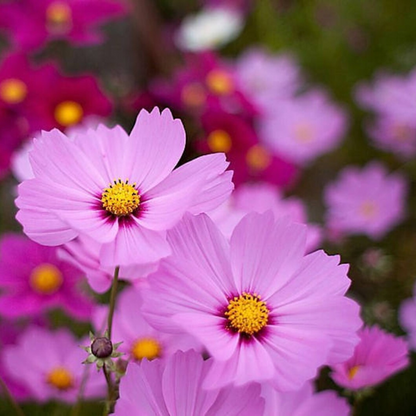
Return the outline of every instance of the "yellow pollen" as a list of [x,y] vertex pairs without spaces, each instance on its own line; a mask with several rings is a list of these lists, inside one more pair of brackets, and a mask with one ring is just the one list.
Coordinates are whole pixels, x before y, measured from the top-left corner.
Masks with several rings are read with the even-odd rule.
[[51,31],[62,30],[66,31],[70,29],[72,18],[72,12],[70,6],[66,2],[57,0],[53,2],[47,7],[46,12],[47,25]]
[[207,143],[211,151],[216,152],[223,152],[227,153],[231,149],[232,145],[232,141],[230,135],[226,131],[222,130],[215,130],[209,134],[207,139]]
[[214,94],[221,95],[226,95],[231,93],[234,89],[234,84],[229,74],[222,70],[214,69],[208,73],[206,79],[206,83],[208,87]]
[[252,295],[245,292],[243,294],[230,300],[225,315],[228,320],[228,328],[243,334],[252,335],[258,332],[267,325],[268,321],[269,312],[264,301],[261,301],[260,295],[254,294]]
[[136,184],[129,184],[127,180],[122,182],[120,178],[118,181],[114,180],[114,183],[109,185],[102,194],[101,200],[105,209],[112,214],[119,217],[132,214],[140,205],[140,197],[136,188],[135,189]]
[[377,215],[378,209],[377,205],[374,202],[370,201],[365,201],[361,204],[360,208],[360,212],[363,217],[367,219],[371,219],[375,217]]
[[251,147],[248,151],[246,155],[246,161],[249,167],[255,170],[263,170],[267,168],[271,162],[271,157],[268,151],[262,146],[257,144]]
[[47,374],[47,383],[58,389],[58,390],[65,391],[69,389],[74,386],[74,382],[72,374],[66,368],[62,367],[56,367]]
[[59,269],[55,266],[48,263],[44,263],[34,268],[31,273],[29,281],[31,286],[34,291],[40,294],[50,295],[56,292],[61,286],[63,282],[63,278],[62,274]]
[[155,339],[149,338],[143,338],[137,340],[133,345],[131,352],[132,356],[137,360],[141,360],[144,358],[151,360],[160,357],[161,351],[161,347],[159,343]]
[[295,137],[299,142],[306,143],[313,141],[313,130],[310,125],[309,125],[305,123],[301,123],[295,126]]
[[21,102],[26,98],[27,92],[27,88],[26,84],[22,81],[18,79],[14,78],[4,79],[0,84],[0,98],[5,102],[9,104],[17,104]]
[[67,127],[79,123],[83,117],[83,110],[82,106],[78,103],[74,101],[64,101],[56,106],[54,113],[55,120],[62,126]]
[[194,82],[184,86],[181,92],[181,99],[185,105],[192,107],[200,107],[205,103],[206,99],[206,94],[204,88],[200,83]]
[[360,366],[356,365],[349,369],[348,374],[349,379],[353,379],[359,370],[360,368]]

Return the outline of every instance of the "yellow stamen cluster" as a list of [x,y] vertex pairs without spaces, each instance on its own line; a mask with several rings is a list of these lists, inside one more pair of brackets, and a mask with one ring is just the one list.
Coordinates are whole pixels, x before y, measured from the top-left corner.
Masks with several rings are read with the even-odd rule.
[[47,380],[46,378],[47,383],[61,391],[66,391],[74,386],[74,381],[71,372],[64,367],[59,366],[51,370],[47,375]]
[[363,202],[360,207],[360,212],[363,217],[367,219],[371,219],[375,217],[376,216],[378,212],[378,208],[376,204],[372,201],[368,200]]
[[47,7],[46,12],[46,16],[48,24],[54,26],[67,26],[71,23],[72,19],[72,12],[70,6],[66,2],[57,0],[53,2]]
[[262,146],[257,144],[251,147],[248,151],[246,155],[246,161],[249,167],[255,170],[260,171],[266,169],[270,165],[271,161],[271,157],[268,151]]
[[214,94],[221,95],[225,95],[229,94],[234,91],[234,85],[233,81],[228,73],[224,71],[218,69],[214,69],[208,73],[206,79],[206,83],[208,87]]
[[152,360],[161,356],[161,347],[159,343],[155,339],[151,338],[141,338],[136,341],[133,345],[131,352],[133,358],[137,360],[141,360],[145,358],[149,360]]
[[55,109],[54,113],[54,117],[57,122],[61,125],[65,127],[71,126],[77,124],[82,120],[84,113],[82,106],[77,102],[67,100],[69,101],[64,101],[58,104]]
[[360,366],[356,365],[349,369],[348,374],[349,379],[353,379],[357,373],[360,368]]
[[62,274],[59,269],[55,266],[49,263],[41,264],[33,269],[30,275],[29,281],[30,285],[34,291],[40,294],[49,295],[55,293],[61,286],[63,282],[63,278]]
[[309,124],[305,123],[301,123],[295,126],[295,139],[302,143],[308,143],[312,141],[313,141],[314,136],[312,127]]
[[261,300],[260,296],[256,294],[249,294],[245,292],[243,294],[230,300],[225,315],[228,320],[228,328],[247,335],[252,335],[258,332],[267,325],[269,313],[265,302]]
[[120,178],[117,182],[115,179],[113,184],[110,184],[108,188],[104,189],[101,199],[103,208],[112,214],[119,217],[130,215],[140,206],[140,197],[136,188],[135,189],[136,184],[129,184],[127,180],[122,182]]
[[232,144],[232,140],[230,136],[226,131],[222,130],[215,130],[209,134],[207,139],[207,143],[211,151],[216,152],[224,152],[226,153],[231,150]]
[[14,78],[4,79],[0,84],[0,98],[8,104],[17,104],[21,102],[26,98],[27,92],[27,88],[26,84],[22,81],[18,79]]
[[181,99],[185,105],[192,107],[200,107],[205,103],[206,99],[206,93],[204,88],[199,82],[193,82],[195,83],[190,83],[184,86],[181,92]]

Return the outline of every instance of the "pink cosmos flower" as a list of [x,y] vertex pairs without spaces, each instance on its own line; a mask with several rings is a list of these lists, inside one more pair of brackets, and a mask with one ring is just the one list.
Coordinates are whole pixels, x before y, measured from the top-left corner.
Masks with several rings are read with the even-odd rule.
[[337,384],[350,390],[358,390],[366,387],[370,387],[378,384],[405,368],[409,365],[408,348],[407,343],[401,338],[397,337],[382,330],[376,326],[363,328],[359,332],[360,342],[356,347],[353,356],[345,362],[332,366],[333,371],[331,376]]
[[380,239],[395,226],[403,220],[407,190],[407,184],[405,178],[399,173],[389,174],[386,168],[378,162],[372,162],[363,168],[351,167],[344,168],[337,180],[326,187],[324,197],[328,210],[326,215],[328,227],[345,234],[365,234],[374,239]]
[[230,168],[234,171],[233,182],[238,186],[250,180],[263,180],[286,188],[292,186],[296,178],[297,170],[293,164],[283,159],[268,147],[261,144],[257,134],[252,125],[245,119],[239,115],[231,114],[218,110],[214,110],[205,112],[201,117],[201,122],[207,136],[197,144],[199,150],[205,153],[210,152],[225,152],[230,163]]
[[75,45],[88,45],[102,42],[102,37],[95,27],[100,24],[125,14],[126,8],[122,1],[113,0],[20,0],[5,3],[0,6],[0,26],[5,29],[18,48],[26,51],[43,47],[48,41],[57,40],[65,40]]
[[303,224],[307,224],[307,236],[306,251],[310,252],[318,248],[322,239],[322,232],[318,225],[309,224],[307,218],[306,207],[302,201],[295,197],[284,198],[280,190],[272,185],[265,183],[258,183],[254,184],[246,184],[242,185],[233,192],[230,198],[219,207],[208,213],[223,234],[229,238],[238,222],[247,214],[253,211],[263,213],[268,210],[272,211],[276,219],[285,217],[290,221]]
[[76,402],[82,380],[87,376],[84,394],[86,398],[103,398],[106,392],[104,377],[91,367],[81,364],[85,357],[85,352],[78,346],[88,341],[77,341],[70,332],[63,329],[53,332],[43,329],[32,327],[22,334],[17,344],[6,347],[3,354],[3,363],[8,374],[11,378],[20,383],[29,391],[32,397],[41,402],[56,400],[71,403]]
[[156,108],[150,113],[141,110],[130,137],[118,126],[112,129],[101,126],[95,131],[89,130],[71,140],[59,131],[43,132],[41,138],[34,141],[34,148],[30,155],[35,178],[19,184],[19,196],[16,203],[20,209],[16,218],[23,224],[25,233],[34,240],[45,245],[62,245],[83,234],[102,244],[100,251],[101,265],[106,266],[152,263],[169,254],[170,249],[165,237],[166,230],[174,226],[187,211],[197,213],[212,209],[224,201],[232,191],[231,172],[224,172],[228,165],[223,154],[208,155],[194,160],[171,172],[182,155],[185,145],[185,133],[181,121],[173,118],[169,110],[161,112]]
[[93,302],[86,295],[82,293],[80,285],[83,280],[83,273],[69,264],[60,260],[57,255],[57,249],[50,247],[45,247],[35,243],[24,236],[12,234],[4,234],[0,241],[0,286],[3,292],[0,298],[0,315],[10,318],[15,318],[35,315],[54,308],[62,308],[68,315],[81,320],[88,320],[91,315]]
[[240,57],[235,64],[235,71],[238,82],[246,96],[255,103],[258,107],[264,111],[268,111],[276,105],[277,101],[286,98],[290,98],[296,93],[300,86],[300,71],[298,66],[292,57],[284,55],[274,55],[266,50],[259,47],[249,49]]
[[347,125],[347,117],[343,110],[331,102],[327,94],[322,91],[316,90],[279,103],[279,111],[271,111],[262,118],[260,128],[262,141],[289,160],[299,165],[306,165],[318,157],[337,148],[346,133]]
[[207,388],[217,388],[232,383],[239,386],[252,381],[272,381],[279,390],[296,390],[306,381],[313,378],[321,365],[343,361],[350,356],[358,339],[354,334],[361,324],[356,303],[344,296],[351,282],[346,275],[348,265],[339,265],[339,256],[330,257],[321,251],[305,256],[306,226],[276,221],[271,212],[264,214],[251,213],[236,226],[229,243],[206,215],[188,216],[167,235],[172,248],[172,256],[161,261],[159,271],[148,277],[149,290],[144,289],[144,313],[152,325],[161,330],[176,332],[184,330],[196,337],[207,349],[214,360],[205,382]]
[[345,398],[341,398],[333,391],[323,391],[318,393],[314,393],[312,383],[306,383],[299,391],[293,392],[280,392],[275,389],[268,383],[263,383],[261,395],[265,400],[265,410],[263,416],[350,416],[350,407]]
[[[186,333],[178,334],[165,333],[155,330],[144,318],[141,309],[143,302],[143,298],[142,294],[143,284],[138,287],[131,287],[125,290],[118,296],[116,310],[114,315],[112,337],[115,342],[123,342],[117,350],[125,353],[123,358],[135,361],[140,361],[144,359],[150,360],[158,358],[167,358],[179,350],[186,351],[192,349],[202,352],[200,344],[191,336]],[[96,310],[94,319],[96,329],[100,334],[105,332],[107,321],[107,308],[103,307]]]
[[403,301],[400,307],[399,314],[399,318],[400,324],[408,333],[408,338],[409,346],[414,350],[416,350],[416,286],[415,284],[413,292],[414,293],[413,298],[407,299]]
[[416,92],[416,69],[405,76],[391,75],[379,73],[376,77],[372,86],[361,82],[356,89],[356,98],[359,104],[375,113],[375,119],[367,126],[367,130],[375,146],[385,150],[390,151],[405,159],[413,157],[416,153],[416,106],[411,98]]
[[187,352],[177,352],[165,362],[160,360],[149,361],[145,360],[140,365],[132,364],[128,367],[126,376],[121,380],[120,389],[120,398],[117,403],[114,416],[128,416],[142,414],[165,416],[175,415],[222,416],[250,416],[263,414],[264,402],[260,395],[260,385],[252,384],[241,388],[226,387],[215,391],[203,389],[203,381],[212,366],[212,360],[204,361],[201,355],[192,350]]

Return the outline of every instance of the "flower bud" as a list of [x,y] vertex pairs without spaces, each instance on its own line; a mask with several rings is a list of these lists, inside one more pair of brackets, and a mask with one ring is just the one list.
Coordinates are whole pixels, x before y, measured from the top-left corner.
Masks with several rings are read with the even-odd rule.
[[113,345],[111,341],[106,337],[97,337],[99,338],[95,338],[91,345],[91,352],[95,357],[100,358],[105,358],[110,357],[113,352]]

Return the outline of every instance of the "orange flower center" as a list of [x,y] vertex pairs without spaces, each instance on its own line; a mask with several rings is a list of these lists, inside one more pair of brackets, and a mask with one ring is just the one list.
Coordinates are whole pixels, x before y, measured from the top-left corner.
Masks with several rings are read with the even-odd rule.
[[67,100],[69,101],[64,101],[58,104],[55,109],[54,114],[55,119],[61,126],[68,127],[79,123],[83,117],[84,112],[82,107],[78,102]]
[[50,295],[58,291],[61,286],[63,282],[63,278],[62,274],[59,269],[55,266],[48,263],[44,263],[34,268],[31,273],[29,281],[31,286],[34,291],[40,294]]
[[232,140],[230,136],[226,131],[222,130],[215,130],[209,134],[207,139],[207,143],[211,151],[216,152],[224,152],[226,153],[231,150],[232,144]]
[[246,155],[246,161],[249,166],[253,169],[259,171],[266,169],[270,164],[272,159],[268,151],[262,146],[257,144],[251,147],[248,151]]
[[206,98],[206,94],[204,88],[200,83],[194,82],[184,86],[181,92],[181,99],[186,106],[193,107],[198,107],[202,106],[205,102]]
[[133,345],[131,352],[133,358],[137,360],[141,360],[145,358],[149,360],[152,360],[161,356],[161,347],[159,343],[155,339],[151,338],[141,338],[136,341]]
[[118,181],[114,180],[114,183],[109,185],[109,187],[105,189],[102,194],[101,200],[105,209],[112,214],[119,217],[132,214],[140,205],[140,197],[136,188],[136,184],[129,184],[128,180],[122,181],[119,179]]
[[27,88],[26,84],[22,81],[18,79],[14,78],[4,79],[0,84],[0,98],[8,104],[17,104],[21,102],[26,98],[27,94]]
[[59,366],[51,370],[47,375],[47,383],[61,391],[66,391],[74,386],[74,380],[71,372],[64,367]]
[[214,94],[221,95],[226,95],[231,93],[234,89],[234,84],[232,79],[228,73],[224,71],[218,69],[214,69],[208,73],[206,79],[206,83],[208,87]]

